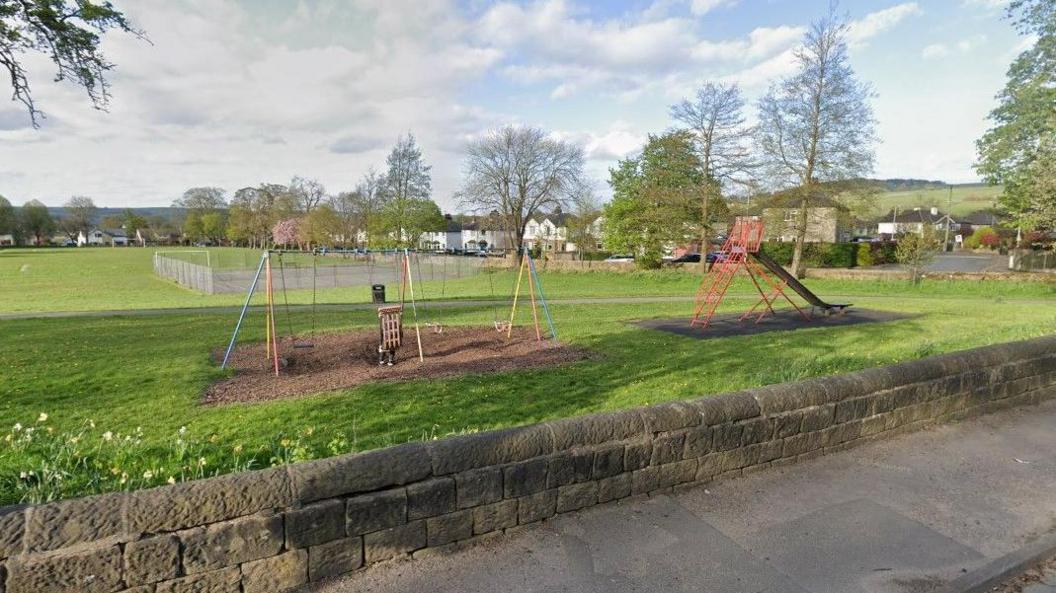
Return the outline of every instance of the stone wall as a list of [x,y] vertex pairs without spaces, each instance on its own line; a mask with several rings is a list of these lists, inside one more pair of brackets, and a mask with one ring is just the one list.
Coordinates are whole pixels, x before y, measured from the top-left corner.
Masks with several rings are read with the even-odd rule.
[[0,593],[130,593],[273,593],[396,557],[441,553],[568,511],[792,463],[932,424],[1052,398],[1056,393],[1056,336],[998,345],[853,373],[703,398],[427,442],[135,492],[99,496],[36,506],[0,508]]

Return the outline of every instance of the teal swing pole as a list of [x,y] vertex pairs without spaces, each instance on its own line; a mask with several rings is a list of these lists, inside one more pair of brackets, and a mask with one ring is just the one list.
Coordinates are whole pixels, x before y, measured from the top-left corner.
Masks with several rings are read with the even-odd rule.
[[259,265],[253,280],[248,290],[245,302],[243,306],[230,341],[225,353],[221,368],[222,369],[226,368],[231,353],[235,345],[240,329],[245,317],[257,284],[265,264],[269,256],[269,252],[265,251],[262,255]]
[[538,292],[551,333],[551,339],[556,340],[557,338],[556,330],[553,322],[543,290],[542,286],[537,274],[534,261],[530,254],[526,252],[525,255],[528,259],[530,272]]

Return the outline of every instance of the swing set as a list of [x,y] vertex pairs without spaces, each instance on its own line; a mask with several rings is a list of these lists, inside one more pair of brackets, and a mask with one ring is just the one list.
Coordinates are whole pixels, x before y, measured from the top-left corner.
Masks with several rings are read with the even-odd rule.
[[[404,343],[404,315],[409,301],[419,362],[425,361],[422,339],[422,324],[436,335],[443,334],[443,325],[429,314],[423,324],[419,319],[419,302],[425,299],[420,258],[416,252],[405,249],[395,254],[396,277],[399,283],[399,303],[377,307],[379,331],[378,364],[391,366],[397,362],[397,353]],[[278,377],[285,362],[280,355],[280,343],[276,320],[276,275],[282,296],[286,316],[288,336],[293,338],[293,349],[315,348],[314,341],[298,339],[294,334],[287,291],[283,251],[265,250],[262,255],[223,358],[221,368],[227,368],[254,296],[263,279],[265,323],[265,353],[268,365]],[[495,314],[494,329],[511,339],[519,305],[523,299],[530,302],[534,332],[537,341],[544,341],[544,334],[541,323],[540,308],[549,330],[546,339],[557,340],[557,333],[533,258],[526,250],[522,255],[512,296],[512,303],[508,319]],[[317,262],[313,254],[312,275],[312,307],[311,338],[315,338],[317,303]],[[488,272],[493,301],[496,296],[492,272]],[[374,276],[374,259],[370,263],[370,278]],[[522,297],[522,287],[526,284],[527,300]],[[412,269],[418,271],[417,287]]]

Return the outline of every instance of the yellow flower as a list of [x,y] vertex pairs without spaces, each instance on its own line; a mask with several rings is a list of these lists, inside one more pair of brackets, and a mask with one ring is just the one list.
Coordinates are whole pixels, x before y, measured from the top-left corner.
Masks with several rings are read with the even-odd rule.
[[39,416],[37,422],[40,423],[46,422],[48,418],[48,414],[41,412]]
[[235,446],[233,450],[235,454],[240,454],[243,450],[243,446],[240,444]]
[[171,485],[176,483],[176,479],[172,476],[171,476],[167,479],[167,483]]

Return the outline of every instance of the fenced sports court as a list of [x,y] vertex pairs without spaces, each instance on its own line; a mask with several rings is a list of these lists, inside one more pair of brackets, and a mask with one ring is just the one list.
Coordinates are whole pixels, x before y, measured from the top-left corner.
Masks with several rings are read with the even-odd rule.
[[[323,255],[289,252],[275,255],[274,265],[276,274],[275,282],[288,290],[367,286],[374,284],[399,283],[401,253],[391,251],[364,253],[330,253]],[[156,251],[153,260],[154,271],[157,276],[172,280],[184,287],[208,294],[244,293],[253,279],[261,255],[250,250],[227,253],[202,250]],[[452,280],[478,274],[485,263],[485,258],[423,253],[414,256],[414,276],[425,281]]]

